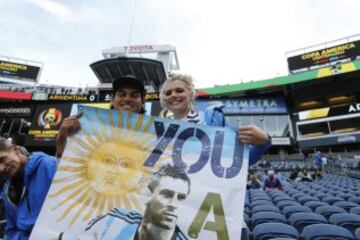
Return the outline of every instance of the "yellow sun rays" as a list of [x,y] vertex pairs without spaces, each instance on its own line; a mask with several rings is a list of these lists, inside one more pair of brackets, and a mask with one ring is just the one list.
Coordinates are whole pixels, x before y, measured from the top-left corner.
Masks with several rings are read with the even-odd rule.
[[[71,137],[72,143],[62,160],[58,170],[57,178],[52,182],[58,186],[48,197],[58,200],[51,210],[57,210],[61,208],[61,215],[57,220],[62,222],[65,218],[69,226],[80,220],[87,221],[92,217],[106,213],[115,207],[120,208],[135,209],[141,212],[142,208],[139,198],[151,175],[152,169],[144,167],[144,163],[152,151],[153,145],[157,140],[155,133],[151,132],[154,120],[153,116],[146,118],[138,114],[136,119],[132,114],[126,114],[110,112],[102,115],[99,109],[94,109],[95,114],[85,115],[88,125],[82,127],[80,135]],[[162,155],[159,162],[166,158]]]

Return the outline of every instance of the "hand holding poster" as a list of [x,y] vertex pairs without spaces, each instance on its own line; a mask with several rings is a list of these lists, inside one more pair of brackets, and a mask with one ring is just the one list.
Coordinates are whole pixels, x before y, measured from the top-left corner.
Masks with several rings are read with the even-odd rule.
[[227,128],[211,127],[128,113],[85,107],[84,116],[80,118],[82,128],[80,132],[70,138],[36,225],[31,236],[31,240],[52,239],[225,239],[240,239],[248,160],[248,148],[239,142],[236,133]]

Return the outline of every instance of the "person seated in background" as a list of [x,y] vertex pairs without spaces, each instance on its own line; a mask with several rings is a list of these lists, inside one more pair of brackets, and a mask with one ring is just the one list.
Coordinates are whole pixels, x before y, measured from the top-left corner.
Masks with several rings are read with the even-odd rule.
[[293,181],[297,178],[298,174],[299,171],[295,169],[296,170],[293,170],[289,177],[289,179]]
[[282,184],[281,183],[279,179],[277,178],[274,170],[269,170],[268,172],[268,176],[265,180],[263,189],[267,191],[270,189],[274,189],[283,190]]
[[312,179],[307,176],[307,174],[301,171],[299,171],[295,180],[296,181],[303,181],[312,182]]
[[257,176],[256,172],[251,172],[250,174],[249,172],[249,177],[247,185],[247,189],[260,189],[261,187],[261,185],[257,177]]

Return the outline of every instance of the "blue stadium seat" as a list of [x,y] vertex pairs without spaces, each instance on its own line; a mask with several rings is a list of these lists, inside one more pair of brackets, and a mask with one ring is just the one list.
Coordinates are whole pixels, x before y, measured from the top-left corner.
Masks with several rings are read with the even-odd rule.
[[360,228],[358,228],[355,232],[355,239],[360,239]]
[[360,207],[353,207],[352,209],[351,207],[350,213],[360,215]]
[[357,204],[360,204],[360,197],[352,197],[348,199],[348,201],[353,202]]
[[268,205],[265,205],[261,206],[255,206],[252,210],[252,214],[254,214],[258,212],[273,212],[280,213],[280,212],[279,208],[274,206]]
[[345,209],[339,207],[333,206],[320,206],[315,209],[315,213],[324,216],[325,218],[329,218],[332,215],[338,213],[347,213]]
[[303,205],[308,207],[310,208],[314,211],[317,207],[322,206],[328,206],[330,205],[324,202],[318,201],[311,201],[307,202]]
[[356,229],[360,228],[360,216],[355,214],[347,213],[340,213],[338,214],[333,214],[329,219],[329,223],[336,224],[334,225],[340,226],[345,228],[354,234],[355,234]]
[[346,229],[341,227],[329,224],[315,224],[307,226],[303,229],[302,235],[304,236],[304,240],[355,240],[353,234]]
[[251,209],[248,207],[244,207],[244,213],[249,214],[247,215],[251,215]]
[[300,197],[302,197],[307,196],[307,195],[301,192],[297,192],[299,193],[296,193],[290,196],[297,199]]
[[280,202],[281,201],[287,201],[285,200],[291,201],[295,201],[295,199],[291,197],[287,196],[276,196],[278,197],[274,197],[273,201],[276,203]]
[[326,218],[321,215],[313,213],[295,213],[291,215],[289,219],[290,224],[296,228],[299,232],[303,232],[302,231],[306,226],[314,224],[327,223],[327,222]]
[[273,204],[271,201],[263,200],[258,200],[254,201],[251,201],[250,204],[252,208],[256,206],[270,205],[274,205]]
[[287,238],[280,237],[278,238],[277,236],[276,238],[272,238],[269,240],[298,240],[294,238],[290,238],[286,237]]
[[272,201],[270,197],[266,195],[265,196],[261,195],[256,195],[251,197],[251,201],[263,200],[268,201]]
[[326,197],[322,198],[322,201],[327,203],[331,205],[332,204],[335,202],[341,201],[345,201],[344,200],[343,198],[330,196],[331,197]]
[[250,238],[250,230],[248,228],[244,227],[243,226],[241,236],[241,240],[249,240]]
[[258,225],[254,228],[253,233],[254,239],[259,240],[265,240],[275,238],[284,238],[297,239],[299,238],[299,234],[297,230],[293,227],[289,225],[280,223],[265,223]]
[[243,216],[243,218],[247,226],[250,226],[250,218],[248,214],[244,213]]
[[310,212],[311,214],[312,210],[308,207],[299,205],[294,205],[296,206],[288,206],[284,207],[284,209],[282,211],[283,215],[288,219],[292,214],[301,212],[305,213],[303,212]]
[[286,221],[285,216],[279,213],[269,212],[259,212],[257,213],[252,215],[252,225],[253,227],[259,224],[264,223],[285,223]]
[[315,201],[319,201],[319,199],[315,197],[307,196],[303,196],[305,197],[300,197],[297,199],[299,203],[300,202],[301,204],[305,204],[306,202]]
[[314,197],[316,197],[320,199],[325,198],[323,197],[327,197],[331,196],[327,194],[322,192],[320,192],[314,195]]
[[299,205],[301,204],[295,201],[285,200],[283,201],[279,201],[281,202],[276,203],[276,206],[280,208],[280,210],[281,210],[287,206],[292,206]]
[[340,193],[335,196],[340,197],[346,200],[347,200],[352,197],[356,197],[352,194],[350,193]]
[[337,206],[343,208],[347,211],[351,211],[349,210],[354,207],[358,207],[359,205],[355,203],[347,201],[338,201],[340,202],[336,202],[332,205]]

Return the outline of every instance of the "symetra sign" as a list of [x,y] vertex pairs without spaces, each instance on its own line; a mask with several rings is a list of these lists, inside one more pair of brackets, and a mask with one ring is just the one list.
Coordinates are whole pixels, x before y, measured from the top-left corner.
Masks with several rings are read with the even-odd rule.
[[358,103],[356,104],[350,105],[348,111],[349,113],[353,113],[360,112],[360,103]]

